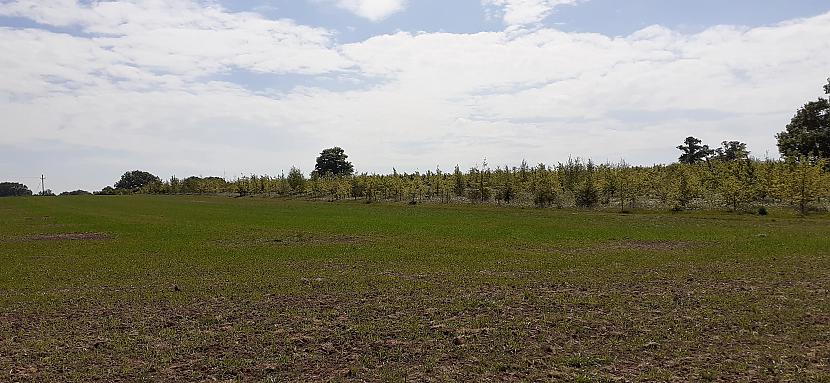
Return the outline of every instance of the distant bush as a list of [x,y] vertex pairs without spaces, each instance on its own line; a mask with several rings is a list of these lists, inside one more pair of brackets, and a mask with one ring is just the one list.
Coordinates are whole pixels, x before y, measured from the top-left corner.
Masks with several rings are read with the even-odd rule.
[[89,192],[84,190],[77,190],[73,191],[69,191],[60,193],[60,196],[74,196],[87,195],[91,195],[93,194]]
[[32,192],[27,186],[19,183],[9,182],[2,182],[0,185],[0,197],[21,196],[31,196]]
[[117,189],[110,186],[108,186],[97,192],[92,193],[95,195],[119,195],[130,194],[131,192],[132,191],[121,189]]

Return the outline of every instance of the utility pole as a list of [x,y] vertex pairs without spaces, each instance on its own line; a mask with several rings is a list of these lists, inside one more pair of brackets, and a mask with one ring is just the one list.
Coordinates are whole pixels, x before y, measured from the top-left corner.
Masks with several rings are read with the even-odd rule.
[[41,194],[44,195],[45,195],[45,177],[42,173],[41,180],[42,186],[42,190]]

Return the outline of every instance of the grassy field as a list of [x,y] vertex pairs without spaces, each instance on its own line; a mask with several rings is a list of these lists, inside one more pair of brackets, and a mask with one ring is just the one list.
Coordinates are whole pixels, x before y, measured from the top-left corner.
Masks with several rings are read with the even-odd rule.
[[360,204],[238,198],[129,196],[115,197],[7,198],[0,202],[0,381],[266,381],[644,381],[775,381],[830,382],[830,216],[800,218],[779,210],[766,217],[720,213],[614,213],[465,206]]

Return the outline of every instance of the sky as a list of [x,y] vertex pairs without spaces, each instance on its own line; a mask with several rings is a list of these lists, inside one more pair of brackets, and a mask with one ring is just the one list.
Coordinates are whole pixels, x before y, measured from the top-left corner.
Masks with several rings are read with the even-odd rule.
[[41,174],[46,175],[46,187],[57,192],[77,189],[98,190],[117,181],[126,170],[147,170],[161,177],[278,175],[295,165],[309,174],[321,149],[342,146],[358,172],[409,172],[481,165],[514,166],[522,162],[554,164],[572,157],[646,165],[676,161],[683,138],[695,135],[713,147],[726,140],[745,141],[755,157],[778,157],[775,140],[800,106],[821,96],[830,68],[830,2],[823,0],[231,0],[128,0],[124,1],[0,0],[0,181],[22,182],[39,192]]

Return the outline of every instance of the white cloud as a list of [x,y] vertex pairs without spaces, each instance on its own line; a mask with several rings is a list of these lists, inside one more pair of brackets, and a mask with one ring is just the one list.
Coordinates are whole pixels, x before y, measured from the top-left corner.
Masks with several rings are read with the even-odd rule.
[[[561,160],[569,155],[588,156],[600,161],[624,158],[635,164],[674,160],[674,147],[690,134],[714,144],[728,138],[746,141],[755,154],[775,153],[774,134],[783,129],[797,107],[819,94],[830,64],[827,40],[813,37],[830,35],[830,14],[759,28],[715,27],[696,34],[682,34],[656,25],[625,37],[613,38],[598,34],[570,33],[544,28],[468,34],[403,32],[336,46],[327,30],[302,26],[287,20],[269,20],[252,13],[233,13],[218,7],[179,0],[175,13],[151,1],[81,5],[73,2],[49,3],[19,1],[0,4],[0,14],[31,18],[43,24],[79,27],[89,34],[76,36],[39,29],[0,29],[0,114],[4,119],[0,133],[0,147],[27,152],[47,141],[51,147],[76,150],[71,158],[56,157],[44,165],[46,173],[60,162],[89,164],[72,172],[89,183],[64,187],[99,188],[130,168],[146,168],[161,175],[275,173],[296,164],[309,171],[320,148],[336,145],[346,148],[359,171],[422,170],[471,164],[486,156],[491,164]],[[250,81],[214,76],[235,69],[281,75],[349,76],[382,80],[339,91],[304,86],[268,92],[252,91]],[[23,161],[0,154],[0,166],[9,172],[42,174]]]
[[573,5],[585,0],[482,0],[483,5],[498,8],[502,16],[504,23],[508,25],[525,25],[539,23],[552,13],[556,7],[564,5]]
[[346,68],[351,65],[331,47],[331,33],[324,29],[299,25],[289,20],[269,20],[255,13],[240,12],[236,13],[227,12],[217,5],[208,5],[192,0],[160,1],[156,0],[107,1],[84,4],[71,0],[43,2],[35,0],[22,0],[0,4],[0,15],[29,18],[42,24],[61,27],[77,27],[94,36],[83,41],[103,49],[108,58],[98,62],[108,68],[114,63],[127,65],[141,69],[192,77],[212,74],[238,68],[267,72],[320,73]]
[[380,21],[394,14],[402,11],[406,8],[408,0],[314,0],[320,2],[332,2],[338,7],[346,10],[358,16],[365,18],[374,22]]

